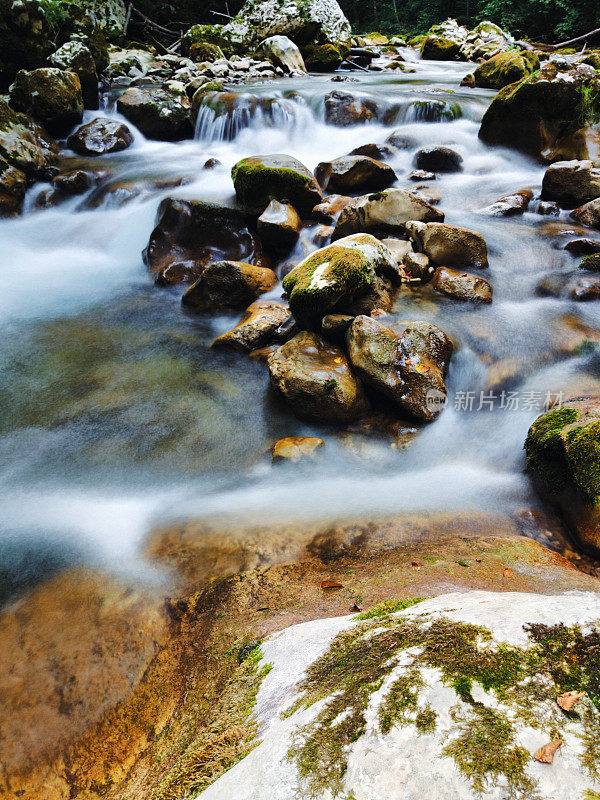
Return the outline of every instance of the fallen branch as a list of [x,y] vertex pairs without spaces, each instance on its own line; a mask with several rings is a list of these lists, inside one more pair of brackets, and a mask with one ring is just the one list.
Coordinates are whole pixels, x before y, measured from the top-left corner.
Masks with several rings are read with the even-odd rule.
[[587,39],[600,34],[600,28],[597,28],[583,35],[561,43],[551,46],[551,50],[556,50],[576,44],[583,41],[587,41]]
[[179,36],[178,32],[166,28],[160,25],[149,18],[141,12],[132,6],[132,12],[140,19],[144,22],[144,24],[153,29],[172,36]]
[[232,20],[233,16],[224,13],[211,10],[211,14],[223,17]]
[[127,30],[130,20],[133,6],[132,3],[129,3],[127,9],[126,16],[123,28],[123,35],[126,36],[127,32]]

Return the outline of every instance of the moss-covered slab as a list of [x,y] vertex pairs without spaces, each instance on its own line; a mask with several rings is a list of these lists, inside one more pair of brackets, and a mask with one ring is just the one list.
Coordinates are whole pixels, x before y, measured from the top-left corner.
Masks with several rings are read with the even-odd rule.
[[538,69],[540,65],[539,58],[535,52],[527,51],[507,51],[496,55],[479,65],[474,72],[475,86],[492,89],[499,90],[508,85],[523,79]]
[[238,200],[245,209],[261,214],[272,200],[289,203],[302,215],[308,215],[314,206],[322,202],[322,192],[313,174],[299,160],[287,155],[274,154],[274,155],[248,157],[235,164],[232,170],[232,178]]
[[542,492],[559,505],[580,541],[588,547],[600,552],[600,397],[568,400],[560,407],[549,411],[537,419],[529,430],[525,444],[528,471],[535,479]]

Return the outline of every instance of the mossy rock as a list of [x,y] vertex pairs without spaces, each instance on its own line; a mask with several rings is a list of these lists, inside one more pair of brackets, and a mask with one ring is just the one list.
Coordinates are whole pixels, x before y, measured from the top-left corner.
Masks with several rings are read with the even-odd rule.
[[314,176],[301,162],[289,155],[273,155],[249,157],[237,163],[232,169],[232,177],[237,197],[241,205],[249,211],[260,214],[264,211],[272,200],[291,203],[301,215],[307,215],[322,199],[322,192]]
[[433,35],[429,35],[422,41],[421,48],[421,58],[425,60],[442,60],[447,61],[452,60],[456,60],[459,54],[460,48],[459,43],[447,38]]
[[117,100],[117,109],[148,138],[166,141],[178,141],[192,136],[191,113],[191,104],[185,94],[180,94],[165,88],[157,87],[131,87]]
[[538,69],[540,65],[538,56],[533,52],[526,51],[522,53],[507,51],[496,55],[478,66],[474,71],[475,85],[479,87],[499,90],[508,85],[523,79]]
[[22,70],[18,73],[11,88],[10,95],[11,105],[17,109],[31,115],[52,133],[58,135],[64,135],[73,127],[81,122],[84,108],[81,83],[79,77],[75,72],[54,68],[40,68],[29,72]]
[[600,272],[600,253],[596,253],[585,256],[579,265],[580,269],[593,272]]
[[29,117],[13,110],[6,101],[0,98],[0,158],[4,158],[9,164],[23,171],[29,176],[36,176],[48,166],[56,161],[58,153],[58,147],[42,127]]
[[344,313],[356,298],[367,293],[375,287],[378,274],[394,268],[393,258],[387,247],[370,234],[355,234],[319,250],[297,265],[283,280],[283,288],[288,295],[291,312],[300,324],[310,329],[321,329],[322,318],[335,307],[337,313]]
[[48,57],[56,48],[54,27],[42,3],[37,0],[21,0],[18,4],[11,0],[0,0],[0,91],[6,90],[20,69],[34,69],[43,65]]
[[340,66],[346,54],[341,52],[339,48],[329,42],[324,44],[313,44],[305,46],[301,50],[302,55],[307,69],[311,71],[322,72],[333,72]]
[[206,45],[217,46],[225,55],[230,55],[235,51],[225,30],[223,25],[197,24],[188,29],[182,38],[181,50],[183,55],[188,55],[193,45]]
[[198,63],[203,62],[210,62],[224,58],[224,54],[222,50],[218,45],[205,42],[195,42],[190,47],[188,53],[188,57],[192,60]]

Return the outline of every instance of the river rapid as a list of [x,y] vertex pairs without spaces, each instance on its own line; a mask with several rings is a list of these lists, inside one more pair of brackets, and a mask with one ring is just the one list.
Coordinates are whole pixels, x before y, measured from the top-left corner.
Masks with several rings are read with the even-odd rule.
[[[352,72],[353,83],[332,83],[329,74],[235,88],[278,99],[278,112],[272,120],[256,117],[248,127],[228,131],[208,114],[201,115],[195,140],[175,144],[149,141],[136,131],[134,145],[118,155],[72,162],[107,171],[97,187],[54,208],[36,209],[36,197],[45,187],[32,189],[22,218],[0,222],[1,323],[0,362],[0,601],[66,564],[84,562],[117,570],[146,571],[140,546],[152,526],[178,519],[233,512],[262,521],[306,517],[459,509],[491,509],[508,513],[537,504],[524,471],[523,443],[529,425],[539,415],[548,393],[577,394],[598,387],[596,355],[585,343],[599,323],[597,305],[536,297],[535,286],[547,272],[573,269],[576,260],[562,248],[574,229],[566,214],[547,218],[532,211],[510,219],[482,214],[480,210],[505,194],[530,186],[538,195],[544,168],[515,151],[486,147],[477,138],[479,122],[494,93],[458,85],[471,65],[414,60],[414,73]],[[387,437],[324,428],[300,422],[270,388],[267,367],[235,353],[209,349],[214,338],[237,323],[240,314],[188,316],[180,308],[181,289],[155,288],[142,261],[159,202],[166,196],[234,201],[230,169],[242,156],[282,152],[297,157],[310,168],[369,142],[382,142],[397,127],[421,145],[449,145],[463,156],[463,172],[438,177],[430,186],[449,222],[481,232],[488,244],[494,299],[490,306],[469,308],[423,291],[403,292],[392,317],[431,320],[449,334],[457,345],[447,380],[449,400],[445,411],[404,449],[391,446]],[[394,123],[338,128],[324,123],[322,97],[334,89],[369,96],[399,107]],[[312,463],[272,465],[268,449],[276,439],[294,435],[322,435],[327,445]],[[453,121],[424,121],[415,100],[457,102],[463,115]],[[410,187],[414,147],[391,158],[400,187]],[[112,99],[107,99],[102,114],[118,119]],[[297,247],[316,249],[307,231]],[[209,157],[222,162],[215,170],[202,168]],[[86,111],[86,122],[99,114]]]

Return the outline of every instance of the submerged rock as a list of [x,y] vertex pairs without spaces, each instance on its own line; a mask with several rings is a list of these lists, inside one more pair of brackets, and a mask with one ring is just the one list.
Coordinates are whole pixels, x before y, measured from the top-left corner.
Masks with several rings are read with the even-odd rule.
[[386,246],[369,234],[357,234],[342,239],[312,254],[292,270],[283,280],[283,287],[288,296],[291,312],[300,324],[319,331],[322,318],[333,309],[345,314],[354,301],[376,289],[378,275],[395,269],[397,263]]
[[218,337],[213,343],[212,347],[228,346],[241,351],[246,352],[262,348],[271,343],[275,338],[279,328],[287,321],[290,315],[289,308],[282,303],[266,300],[258,300],[248,307],[236,327]]
[[551,165],[545,172],[542,185],[542,199],[555,201],[565,207],[579,206],[600,197],[600,169],[595,168],[591,160],[580,161],[572,160],[570,161],[559,161]]
[[554,503],[558,504],[569,525],[583,546],[600,553],[600,397],[569,399],[558,408],[549,411],[537,419],[529,430],[525,444],[528,471],[534,478],[542,494]]
[[[250,227],[251,219],[238,209],[203,201],[191,201],[168,197],[163,200],[158,209],[156,225],[150,237],[149,243],[143,254],[150,271],[157,281],[169,283],[192,282],[198,279],[209,262],[222,259],[251,262],[259,266],[269,266],[269,261],[264,255],[261,242]],[[173,279],[168,275],[172,272],[176,272]]]
[[443,331],[434,325],[424,322],[401,323],[388,327],[369,317],[362,315],[354,320],[347,333],[347,346],[350,363],[364,381],[391,399],[401,410],[418,419],[430,421],[439,415],[446,401],[446,388],[443,379],[448,367],[453,349],[452,343]]
[[341,193],[367,191],[376,191],[388,188],[396,181],[396,174],[392,168],[381,162],[367,156],[355,155],[349,155],[327,162],[320,162],[315,171],[315,176],[324,191],[332,191]]
[[71,134],[67,141],[68,146],[80,155],[97,156],[122,151],[131,145],[133,141],[133,136],[127,126],[119,121],[102,118],[98,118],[84,125]]
[[290,203],[302,215],[307,215],[322,199],[322,192],[313,174],[297,159],[286,155],[269,155],[245,158],[232,167],[232,178],[238,200],[243,207],[250,211],[261,214],[272,200]]
[[36,176],[57,160],[58,148],[55,142],[51,139],[43,128],[32,119],[24,114],[18,113],[11,108],[6,101],[0,98],[0,157],[10,164],[30,176]]
[[81,122],[84,107],[80,79],[76,73],[56,68],[41,68],[28,72],[23,70],[19,71],[10,89],[11,106],[32,116],[49,130],[51,134],[64,135],[74,126]]
[[210,264],[204,269],[200,277],[185,293],[182,298],[182,304],[187,308],[196,312],[212,312],[227,308],[238,308],[246,306],[260,295],[272,289],[277,284],[277,276],[271,269],[255,266],[244,262],[228,261],[218,261]]
[[600,299],[600,275],[590,274],[582,274],[578,269],[567,273],[559,272],[548,275],[539,282],[536,288],[536,293],[540,296],[562,297],[577,301],[587,301]]
[[345,355],[342,350],[327,343],[314,333],[301,332],[271,355],[268,364],[272,384],[283,395],[294,411],[300,417],[324,423],[342,424],[356,420],[368,413],[369,405],[361,385],[351,372]]
[[411,238],[416,245],[416,249],[423,252],[434,262],[439,266],[484,268],[488,266],[486,242],[480,234],[465,228],[436,222],[421,222],[415,221],[406,223],[406,228]]
[[488,304],[492,302],[492,286],[488,281],[478,276],[454,270],[448,267],[438,267],[435,271],[431,283],[432,288],[439,293],[452,297],[456,300]]
[[444,214],[436,209],[425,200],[406,190],[400,189],[389,189],[377,193],[360,197],[347,204],[340,214],[335,230],[334,238],[340,238],[355,233],[366,231],[382,231],[390,233],[404,233],[408,221],[415,220],[426,222],[444,220]]
[[499,90],[510,84],[521,80],[539,69],[540,63],[537,53],[530,51],[510,51],[497,54],[478,66],[473,73],[474,79],[474,85],[478,87]]
[[117,110],[129,121],[138,128],[146,138],[168,141],[178,141],[192,136],[192,128],[190,117],[191,105],[185,93],[178,93],[169,89],[158,87],[129,87],[117,101]]

